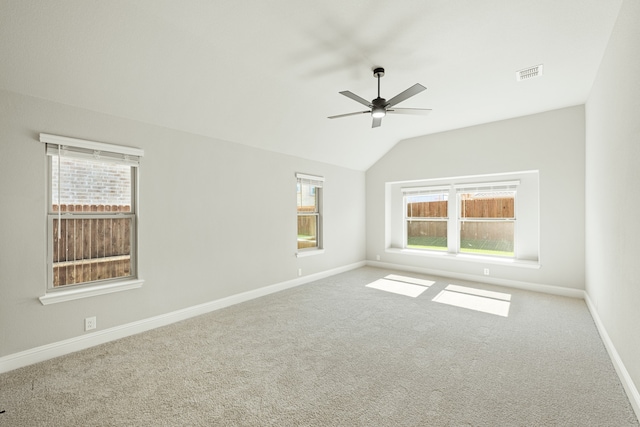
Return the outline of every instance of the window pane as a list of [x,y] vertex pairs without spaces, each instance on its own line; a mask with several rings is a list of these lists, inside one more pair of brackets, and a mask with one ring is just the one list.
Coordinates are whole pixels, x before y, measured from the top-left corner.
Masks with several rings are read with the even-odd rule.
[[[67,157],[63,156],[60,165],[60,202],[63,206],[61,211],[83,211],[102,212],[115,210],[119,212],[130,212],[132,197],[132,175],[131,166],[93,160]],[[58,210],[58,156],[51,156],[52,164],[51,195],[54,212]]]
[[[53,286],[56,287],[87,282],[132,276],[131,241],[133,218],[126,218],[85,218],[63,219],[59,222],[57,218],[53,218]],[[58,227],[60,223],[60,237],[58,237]]]
[[[460,194],[460,252],[514,257],[514,221],[508,221],[504,219],[515,219],[515,191],[478,191]],[[477,221],[468,221],[475,218]]]
[[318,221],[318,215],[298,215],[298,232],[297,245],[298,249],[318,247],[317,237]]
[[297,187],[297,211],[300,213],[307,213],[305,212],[318,213],[318,206],[317,199],[318,191],[317,187],[309,183],[302,182],[298,182]]
[[484,192],[464,193],[460,195],[461,206],[460,217],[463,218],[515,218],[515,191],[496,191],[494,192],[488,191]]
[[448,194],[441,193],[439,194],[435,194],[411,196],[407,196],[406,200],[407,210],[406,214],[408,218],[415,218],[419,217],[430,218],[444,218],[448,217],[447,204]]
[[460,252],[490,255],[509,256],[514,256],[514,221],[462,221],[460,235]]
[[407,221],[407,248],[439,250],[447,250],[447,221]]

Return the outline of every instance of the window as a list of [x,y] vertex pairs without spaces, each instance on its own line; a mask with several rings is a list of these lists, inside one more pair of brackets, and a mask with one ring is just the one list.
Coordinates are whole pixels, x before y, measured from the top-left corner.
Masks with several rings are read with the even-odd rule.
[[299,252],[306,250],[315,249],[317,250],[322,248],[322,190],[324,181],[324,177],[296,173],[297,183],[297,248]]
[[448,188],[421,188],[403,189],[404,199],[406,248],[425,249],[447,251],[448,245],[447,225],[448,221],[448,200],[449,192]]
[[515,185],[507,185],[502,189],[495,189],[491,187],[470,188],[464,187],[457,189],[457,196],[459,203],[458,215],[459,249],[461,253],[474,253],[488,255],[514,257],[515,251],[515,208],[516,196]]
[[516,189],[521,181],[505,181],[493,183],[473,183],[420,187],[401,187],[404,208],[403,248],[454,253],[475,254],[489,256],[516,257]]
[[110,283],[137,278],[136,254],[137,240],[137,225],[136,182],[139,159],[144,152],[139,149],[41,134],[41,141],[45,142],[49,169],[47,222],[48,244],[48,290],[53,291],[75,287]]

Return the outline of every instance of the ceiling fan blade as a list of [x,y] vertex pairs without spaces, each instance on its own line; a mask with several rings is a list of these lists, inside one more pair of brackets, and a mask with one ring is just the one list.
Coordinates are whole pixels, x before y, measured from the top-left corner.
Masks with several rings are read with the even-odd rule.
[[407,108],[395,108],[393,109],[389,109],[388,108],[387,113],[396,114],[401,114],[422,115],[426,115],[428,114],[433,110],[429,109]]
[[363,98],[349,91],[341,91],[339,93],[364,105],[368,107],[371,107],[371,102],[366,100]]
[[372,123],[372,128],[380,127],[381,125],[382,117],[374,117]]
[[387,106],[391,107],[419,93],[427,89],[425,87],[418,83],[416,84],[397,95],[389,100]]
[[368,111],[364,111],[349,113],[331,116],[327,117],[330,119],[332,119],[344,117],[362,114],[372,113],[371,112],[370,110],[366,110]]

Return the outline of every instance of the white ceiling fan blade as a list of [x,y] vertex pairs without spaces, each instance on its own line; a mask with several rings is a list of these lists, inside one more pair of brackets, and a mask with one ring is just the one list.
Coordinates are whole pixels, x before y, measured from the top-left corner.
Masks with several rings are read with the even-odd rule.
[[364,111],[349,113],[331,116],[327,117],[330,119],[332,119],[344,117],[356,115],[371,113],[370,109],[366,111]]
[[387,104],[388,107],[391,107],[419,93],[427,89],[419,83],[416,84],[397,95],[389,100]]
[[396,114],[400,114],[421,115],[426,115],[428,114],[433,110],[429,109],[407,108],[395,108],[393,109],[389,109],[388,108],[387,113]]

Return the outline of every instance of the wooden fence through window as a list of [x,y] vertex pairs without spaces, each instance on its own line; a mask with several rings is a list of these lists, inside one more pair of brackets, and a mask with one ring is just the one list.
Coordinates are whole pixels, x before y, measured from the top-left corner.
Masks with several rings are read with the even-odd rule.
[[[55,287],[92,281],[131,276],[132,271],[131,262],[131,230],[133,218],[76,218],[70,219],[64,217],[65,212],[100,213],[130,213],[130,205],[69,205],[61,204],[61,211],[63,216],[60,222],[56,216],[53,220],[53,286]],[[53,205],[53,211],[58,213],[58,205]],[[58,239],[58,227],[60,227],[60,236]]]
[[[316,232],[316,215],[298,215],[298,235],[315,236]],[[305,214],[312,214],[317,212],[315,206],[298,206],[298,213]]]
[[[464,199],[461,201],[462,209],[462,218],[511,218],[515,217],[515,202],[514,198],[479,198],[477,199]],[[443,217],[447,217],[448,201],[429,201],[427,202],[415,202],[407,204],[407,217],[423,217],[428,218]]]
[[[421,235],[442,238],[447,238],[446,222],[435,221],[431,222],[411,221],[411,218],[442,218],[447,217],[448,201],[429,201],[425,202],[407,203],[407,217],[410,222],[408,226],[408,236],[417,236]],[[497,197],[490,198],[462,199],[461,204],[461,219],[478,219],[515,218],[515,201],[513,197]],[[477,222],[464,222],[461,231],[461,240],[480,240],[484,239],[513,241],[514,234],[512,222]]]
[[[313,247],[317,247],[317,232],[316,215],[298,215],[297,221],[298,227],[297,233],[298,235],[298,249]],[[297,211],[300,213],[309,214],[316,213],[316,206],[298,206]]]

